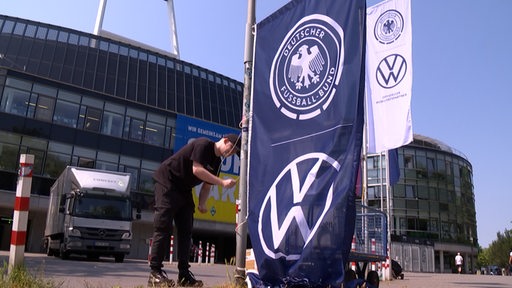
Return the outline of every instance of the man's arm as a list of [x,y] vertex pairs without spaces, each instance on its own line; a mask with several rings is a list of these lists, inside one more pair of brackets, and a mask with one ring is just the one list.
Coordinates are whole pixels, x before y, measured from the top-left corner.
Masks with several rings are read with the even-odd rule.
[[194,161],[193,164],[192,171],[194,175],[206,183],[213,185],[219,185],[225,188],[229,188],[233,187],[236,183],[236,180],[230,178],[224,179],[218,177],[214,175],[207,170],[198,162]]
[[205,183],[202,184],[199,196],[198,207],[199,212],[204,213],[208,212],[207,211],[206,202],[209,196],[212,185]]

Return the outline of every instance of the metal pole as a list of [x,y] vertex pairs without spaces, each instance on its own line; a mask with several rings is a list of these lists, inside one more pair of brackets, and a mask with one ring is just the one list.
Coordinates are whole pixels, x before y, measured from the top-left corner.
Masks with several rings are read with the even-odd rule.
[[174,0],[166,0],[168,8],[169,21],[169,25],[171,42],[172,47],[171,48],[171,52],[178,60],[180,57],[178,39],[176,23],[174,4]]
[[386,265],[387,269],[383,271],[385,271],[384,280],[391,280],[391,223],[392,219],[391,206],[391,194],[390,175],[390,171],[389,150],[385,150],[385,158],[387,162],[386,167],[386,201],[387,223],[387,248],[386,246],[387,252],[387,256]]
[[248,203],[247,191],[248,141],[248,133],[250,117],[250,109],[252,85],[253,47],[254,39],[253,28],[255,24],[255,0],[248,0],[247,16],[245,42],[244,63],[244,81],[243,104],[242,110],[243,118],[241,123],[242,133],[242,147],[240,155],[241,164],[239,188],[240,209],[237,226],[236,241],[236,259],[235,282],[236,286],[244,286],[246,275],[245,270],[245,266],[247,243],[247,225]]
[[100,35],[100,33],[102,29],[102,27],[107,0],[100,0],[98,9],[97,16],[93,33],[96,35]]

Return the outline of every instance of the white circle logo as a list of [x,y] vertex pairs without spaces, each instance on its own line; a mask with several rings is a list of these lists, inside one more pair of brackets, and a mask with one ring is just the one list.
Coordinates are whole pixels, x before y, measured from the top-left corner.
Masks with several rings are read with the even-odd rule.
[[374,31],[375,38],[382,44],[388,44],[392,43],[399,38],[403,31],[404,27],[404,21],[403,17],[399,11],[391,9],[393,10],[388,10],[381,15],[379,17],[375,24]]
[[322,113],[328,107],[332,100],[341,77],[344,60],[344,33],[341,27],[332,19],[324,15],[314,14],[303,18],[289,31],[281,44],[272,64],[269,82],[272,97],[275,105],[283,114],[290,118],[300,120],[310,119]]

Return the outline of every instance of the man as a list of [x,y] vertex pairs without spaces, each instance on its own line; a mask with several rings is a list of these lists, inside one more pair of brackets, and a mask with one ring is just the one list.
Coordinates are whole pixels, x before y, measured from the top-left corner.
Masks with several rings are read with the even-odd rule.
[[460,274],[462,270],[463,258],[460,254],[461,253],[457,253],[457,255],[455,257],[455,263],[457,267],[458,271],[459,275]]
[[511,247],[509,255],[509,259],[508,264],[509,262],[509,268],[508,275],[512,275],[512,249]]
[[199,195],[198,208],[199,212],[203,213],[207,212],[206,203],[211,187],[217,185],[226,188],[231,188],[236,184],[236,180],[229,178],[223,179],[218,177],[221,163],[223,158],[229,157],[240,151],[241,141],[240,136],[233,134],[228,134],[216,142],[210,140],[206,138],[198,138],[189,143],[163,162],[153,175],[155,183],[154,229],[152,246],[150,258],[150,266],[151,270],[148,282],[148,287],[171,287],[175,286],[174,280],[168,279],[166,273],[162,270],[164,257],[168,254],[173,221],[177,229],[178,285],[188,287],[203,287],[203,282],[195,279],[194,275],[189,270],[189,257],[191,241],[191,235],[193,224],[193,214],[195,210],[192,194],[192,188],[203,183]]

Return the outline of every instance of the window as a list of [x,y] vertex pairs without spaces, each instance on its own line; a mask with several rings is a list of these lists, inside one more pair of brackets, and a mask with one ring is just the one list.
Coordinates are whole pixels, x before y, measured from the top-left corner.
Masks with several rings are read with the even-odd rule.
[[118,171],[118,165],[119,157],[117,154],[105,152],[103,151],[98,151],[97,153],[97,157],[96,157],[98,160],[96,164],[96,168],[99,169],[111,171]]
[[94,159],[89,158],[85,157],[78,157],[78,159],[77,166],[80,167],[90,168],[94,168]]
[[79,105],[77,104],[61,100],[57,100],[55,111],[53,118],[54,123],[55,123],[75,128],[77,127],[77,123],[79,111]]
[[101,133],[112,136],[118,137],[122,137],[123,123],[123,115],[112,112],[105,111],[103,114],[101,130]]
[[163,146],[164,140],[164,136],[165,128],[163,125],[155,124],[157,123],[148,122],[146,126],[145,131],[144,142],[150,144],[161,146]]
[[121,171],[126,172],[131,174],[130,181],[130,185],[132,190],[137,190],[139,175],[138,169],[134,167],[132,167],[121,165],[120,168]]
[[44,96],[39,96],[37,99],[37,104],[35,108],[35,119],[51,122],[53,114],[55,99],[53,98],[48,97]]
[[57,178],[62,172],[65,168],[67,166],[70,164],[71,155],[54,152],[48,152],[47,154],[47,158],[45,162],[44,174],[47,176]]
[[413,169],[414,167],[414,156],[412,155],[404,155],[404,167],[409,169]]
[[2,98],[1,107],[1,111],[13,114],[22,116],[26,116],[27,111],[28,107],[30,94],[28,92],[6,87]]
[[381,198],[381,192],[380,186],[369,186],[368,189],[368,196],[370,199]]
[[73,160],[77,162],[75,162],[77,166],[82,167],[91,168],[95,168],[95,164],[96,152],[95,150],[81,147],[74,146]]
[[427,157],[427,169],[429,177],[431,177],[436,170],[435,167],[435,162],[434,158]]
[[[106,170],[111,171],[117,171],[117,167],[118,167],[117,163],[114,163],[103,161],[98,160],[96,164],[96,169]],[[100,159],[99,157],[98,159]]]
[[140,180],[140,189],[138,189],[142,192],[149,193],[153,193],[154,185],[152,177],[153,171],[146,170],[142,169],[141,171]]
[[33,172],[34,175],[42,175],[43,163],[44,158],[45,160],[45,150],[43,150],[32,148],[29,147],[26,151],[27,154],[31,154],[34,155]]
[[415,198],[417,197],[415,191],[415,186],[411,185],[407,185],[405,186],[406,192],[406,198],[416,199]]
[[126,117],[129,122],[129,129],[128,133],[129,137],[128,138],[133,140],[137,140],[141,141],[143,136],[144,128],[144,121],[139,119],[132,118]]
[[[18,165],[18,154],[19,146],[17,145],[8,144],[4,143],[0,143],[0,169],[2,170],[6,170],[15,171]],[[3,136],[2,134],[2,138],[3,140]]]
[[101,110],[99,109],[87,107],[86,110],[85,115],[80,115],[81,118],[84,117],[83,121],[85,122],[84,125],[84,130],[91,131],[99,131],[100,127],[101,117]]

